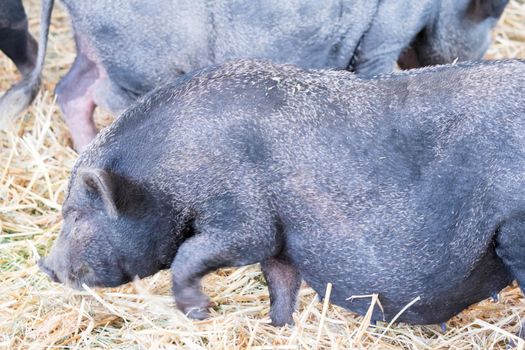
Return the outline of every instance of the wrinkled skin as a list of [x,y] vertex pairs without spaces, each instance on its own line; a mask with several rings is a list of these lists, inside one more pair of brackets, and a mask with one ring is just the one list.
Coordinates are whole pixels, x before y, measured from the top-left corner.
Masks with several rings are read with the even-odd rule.
[[49,255],[40,263],[44,271],[61,282],[103,286],[121,284],[136,275],[142,277],[169,266],[172,274],[173,290],[178,308],[192,318],[206,318],[208,302],[200,287],[201,277],[217,268],[260,263],[269,287],[273,325],[291,323],[301,278],[323,297],[328,282],[333,284],[330,302],[363,314],[368,310],[370,300],[350,296],[378,293],[384,312],[375,308],[372,320],[391,320],[404,306],[420,297],[397,321],[422,324],[443,322],[473,303],[495,294],[516,278],[521,287],[525,285],[525,272],[523,224],[525,209],[525,62],[519,61],[468,63],[424,69],[364,81],[345,71],[308,71],[262,61],[239,61],[203,70],[153,91],[100,134],[78,160],[72,173],[64,209],[64,228]]
[[33,37],[29,34],[27,18],[21,0],[2,0],[0,3],[0,50],[10,58],[22,74],[26,77],[33,69],[36,62],[37,44]]
[[[75,34],[77,56],[70,70],[56,88],[57,98],[77,150],[82,151],[98,132],[93,119],[93,111],[99,106],[117,116],[141,96],[164,82],[197,69],[239,58],[265,58],[278,63],[288,63],[307,68],[350,69],[365,77],[391,72],[398,60],[402,67],[408,68],[481,58],[487,46],[490,32],[508,0],[290,0],[235,0],[215,1],[193,0],[64,0]],[[0,125],[7,114],[0,99]],[[42,0],[44,4],[52,0]]]

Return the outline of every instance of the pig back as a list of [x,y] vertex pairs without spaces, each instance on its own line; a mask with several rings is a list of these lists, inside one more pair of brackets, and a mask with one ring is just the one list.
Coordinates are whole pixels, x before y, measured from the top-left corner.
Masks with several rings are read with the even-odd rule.
[[76,35],[88,44],[104,67],[111,80],[124,89],[140,95],[164,81],[194,69],[236,58],[266,58],[281,63],[291,63],[307,68],[331,67],[343,69],[347,68],[361,36],[368,27],[376,10],[377,1],[356,0],[300,1],[265,1],[229,0],[225,1],[183,0],[117,1],[101,0],[87,1],[65,0],[65,4],[71,16]]

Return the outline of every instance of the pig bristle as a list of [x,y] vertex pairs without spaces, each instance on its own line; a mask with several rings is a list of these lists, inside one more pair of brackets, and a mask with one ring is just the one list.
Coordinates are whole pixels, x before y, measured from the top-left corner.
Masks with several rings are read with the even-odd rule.
[[[489,299],[473,306],[447,322],[445,333],[439,325],[423,326],[410,326],[403,324],[371,323],[371,313],[362,317],[330,304],[327,298],[320,302],[312,290],[305,286],[301,289],[298,311],[294,315],[296,326],[277,328],[270,325],[268,292],[258,266],[220,270],[207,276],[202,283],[214,304],[210,319],[203,321],[190,321],[176,309],[171,295],[169,274],[165,271],[143,280],[137,280],[119,288],[76,291],[50,281],[35,265],[40,256],[47,253],[61,226],[61,208],[69,174],[77,155],[70,147],[69,135],[54,98],[53,90],[59,78],[65,75],[76,55],[68,18],[59,5],[54,12],[50,33],[42,90],[33,104],[8,132],[0,132],[0,349],[93,349],[98,348],[121,349],[315,349],[492,349],[523,348],[525,343],[515,336],[525,313],[525,299],[516,284],[499,293],[499,301]],[[487,58],[525,58],[525,0],[512,0],[494,34],[493,44],[487,54]],[[4,91],[19,78],[13,65],[3,54],[0,58],[0,91]],[[32,34],[38,36],[40,0],[26,0],[25,4]],[[108,125],[113,118],[99,112],[96,119],[100,126]],[[369,295],[373,305],[380,304],[380,296]]]

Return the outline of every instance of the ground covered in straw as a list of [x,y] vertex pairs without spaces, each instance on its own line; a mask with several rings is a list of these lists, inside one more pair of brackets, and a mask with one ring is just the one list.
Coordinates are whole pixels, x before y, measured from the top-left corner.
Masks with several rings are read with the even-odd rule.
[[[505,348],[519,327],[518,322],[524,316],[525,300],[517,287],[510,287],[501,292],[498,302],[488,300],[473,306],[448,322],[445,332],[438,326],[418,326],[378,324],[372,327],[366,317],[360,317],[339,308],[318,302],[314,292],[306,286],[302,289],[295,327],[275,328],[268,324],[269,301],[266,286],[257,266],[222,270],[207,277],[204,282],[205,290],[214,302],[213,317],[206,321],[192,322],[176,311],[170,293],[170,278],[166,272],[114,289],[87,290],[77,292],[51,282],[37,269],[36,260],[47,253],[61,226],[60,210],[69,173],[77,155],[70,147],[69,136],[54,99],[53,89],[59,78],[65,74],[74,58],[74,47],[67,17],[60,7],[54,12],[44,77],[44,87],[33,105],[10,132],[0,132],[0,348],[11,349],[67,348],[84,349],[109,348],[135,349],[194,348],[232,349],[363,348],[390,349],[480,349]],[[487,58],[525,57],[525,1],[513,0],[494,34],[494,41]],[[6,90],[10,84],[19,78],[11,62],[0,54],[0,91]],[[38,32],[39,0],[27,0],[26,6],[30,16],[31,30],[35,36]],[[100,113],[97,118],[101,125],[107,125],[112,119]],[[524,346],[521,342],[510,346]]]

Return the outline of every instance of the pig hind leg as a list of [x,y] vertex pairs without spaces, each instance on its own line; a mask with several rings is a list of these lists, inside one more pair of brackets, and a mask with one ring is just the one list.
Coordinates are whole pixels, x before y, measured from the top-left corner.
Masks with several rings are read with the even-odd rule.
[[70,70],[59,83],[56,89],[57,99],[62,111],[65,120],[71,133],[74,145],[77,151],[82,151],[97,134],[97,129],[94,122],[93,113],[96,107],[100,106],[115,116],[121,112],[135,100],[137,96],[126,93],[110,80],[105,69],[89,46],[82,40],[82,36],[76,35],[77,55]]
[[209,304],[208,299],[202,292],[200,286],[200,280],[207,273],[222,267],[242,266],[264,261],[277,254],[281,246],[280,242],[281,238],[273,223],[276,221],[262,210],[256,209],[258,205],[250,205],[246,207],[251,209],[240,210],[238,206],[230,203],[224,204],[219,201],[207,208],[204,219],[196,219],[193,226],[196,234],[185,241],[179,248],[171,267],[175,300],[178,308],[191,318],[203,319],[208,316],[207,308]]
[[74,146],[77,151],[82,151],[89,142],[95,137],[97,130],[93,118],[93,113],[96,106],[92,94],[92,89],[95,83],[99,79],[100,74],[96,64],[80,51],[77,56],[70,70],[59,83],[56,88],[57,100],[61,108],[66,123],[71,133]]
[[282,326],[286,324],[293,324],[293,320],[292,316],[297,302],[297,296],[301,283],[301,278],[298,271],[295,267],[285,260],[280,258],[272,258],[262,262],[261,266],[263,273],[268,285],[271,305],[270,312],[270,317],[274,326]]
[[36,41],[29,33],[27,19],[13,23],[7,27],[0,28],[0,50],[4,52],[13,62],[21,73],[25,76],[29,75],[35,66],[38,46]]

